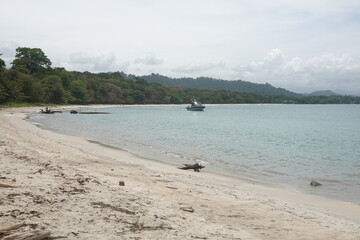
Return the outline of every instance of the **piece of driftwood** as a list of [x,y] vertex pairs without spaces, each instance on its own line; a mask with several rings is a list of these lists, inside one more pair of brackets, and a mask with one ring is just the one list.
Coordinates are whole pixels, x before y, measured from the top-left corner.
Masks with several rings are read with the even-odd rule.
[[43,110],[44,109],[40,109],[40,112],[44,114],[51,114],[58,113],[62,113],[62,110],[60,109],[54,110],[48,107],[47,107]]
[[110,112],[78,112],[78,114],[110,114]]
[[16,188],[17,186],[12,185],[3,183],[0,183],[0,187],[11,188]]
[[20,228],[26,224],[23,222],[21,223],[19,223],[14,225],[10,225],[5,227],[1,227],[0,230],[0,232],[4,232]]
[[54,114],[55,113],[51,108],[47,107],[46,106],[45,110],[41,109],[41,111],[40,109],[41,113],[46,114]]
[[136,212],[131,211],[127,209],[122,208],[117,206],[112,206],[112,205],[101,202],[94,202],[90,203],[95,207],[100,208],[110,208],[111,210],[120,212],[130,215],[136,215]]
[[196,172],[200,172],[200,168],[201,169],[205,167],[197,163],[193,164],[182,164],[185,166],[178,168],[181,169],[185,170],[192,169]]
[[190,212],[194,212],[194,210],[191,206],[189,207],[181,207],[180,209],[184,211]]
[[50,231],[44,230],[36,230],[34,231],[30,231],[18,233],[15,233],[2,238],[2,240],[41,240],[49,237],[51,233]]

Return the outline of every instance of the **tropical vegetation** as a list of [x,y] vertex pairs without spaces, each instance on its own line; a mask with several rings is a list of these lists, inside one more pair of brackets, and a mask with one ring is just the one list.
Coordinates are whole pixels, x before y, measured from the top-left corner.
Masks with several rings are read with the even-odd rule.
[[351,96],[305,96],[286,94],[277,94],[267,95],[255,93],[225,90],[219,90],[188,88],[177,86],[165,86],[155,82],[150,83],[142,78],[134,76],[130,78],[125,74],[121,72],[95,73],[72,71],[68,71],[64,68],[52,67],[52,62],[41,49],[35,48],[17,47],[15,57],[11,64],[11,67],[7,68],[5,61],[0,58],[0,104],[5,105],[9,103],[54,104],[181,104],[188,103],[191,99],[196,98],[205,103],[217,103],[221,104],[240,103],[298,103],[302,104],[351,103],[360,103],[360,98]]

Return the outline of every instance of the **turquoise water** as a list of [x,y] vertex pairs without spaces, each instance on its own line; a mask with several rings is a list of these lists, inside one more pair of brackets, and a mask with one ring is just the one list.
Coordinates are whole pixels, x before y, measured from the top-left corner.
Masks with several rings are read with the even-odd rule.
[[[126,150],[144,157],[177,164],[199,161],[206,166],[205,170],[224,173],[242,178],[252,179],[269,185],[284,187],[345,201],[360,203],[360,105],[208,105],[204,112],[187,112],[184,106],[141,106],[100,109],[113,114],[97,115],[86,115],[65,113],[50,115],[34,115],[28,120],[40,124],[43,128],[96,141]],[[311,180],[318,180],[323,186],[315,188],[308,186]]]

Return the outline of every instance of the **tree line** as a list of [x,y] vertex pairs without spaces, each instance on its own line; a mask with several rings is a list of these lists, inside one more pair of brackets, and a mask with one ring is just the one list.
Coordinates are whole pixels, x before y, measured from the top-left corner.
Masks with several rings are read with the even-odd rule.
[[307,97],[301,96],[267,95],[244,92],[238,92],[226,90],[207,90],[184,88],[177,86],[165,86],[158,83],[150,83],[139,77],[128,78],[121,72],[96,73],[72,71],[68,71],[64,68],[52,67],[52,62],[41,49],[35,48],[17,47],[15,57],[11,64],[11,67],[7,68],[5,61],[0,58],[0,104],[15,103],[26,103],[37,104],[41,103],[50,104],[182,104],[187,103],[194,98],[199,99],[204,103],[212,104],[213,103],[221,104],[242,103],[276,103],[323,104],[339,104],[360,103],[360,97],[344,96],[312,96]]

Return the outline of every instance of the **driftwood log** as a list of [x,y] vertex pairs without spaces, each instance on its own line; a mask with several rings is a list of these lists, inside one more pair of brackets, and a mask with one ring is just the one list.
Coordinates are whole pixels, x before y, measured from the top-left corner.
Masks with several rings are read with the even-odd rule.
[[11,188],[16,188],[17,186],[12,185],[3,183],[0,182],[0,187]]
[[41,109],[40,110],[41,113],[46,114],[63,113],[62,112],[62,110],[60,109],[54,110],[48,107],[46,107],[45,110]]
[[4,240],[41,240],[49,237],[51,233],[49,232],[51,231],[43,230],[36,230],[34,231],[30,231],[26,232],[16,233],[9,235],[1,239]]
[[78,112],[78,114],[110,114],[110,112],[99,112],[94,111],[90,112]]
[[99,112],[95,111],[81,112],[75,110],[71,110],[70,113],[73,114],[110,114],[110,112]]
[[45,110],[41,109],[41,111],[40,109],[41,113],[46,114],[51,114],[55,113],[51,108],[47,107],[46,106]]
[[[24,222],[4,227],[0,227],[0,239],[3,240],[35,240],[50,239],[51,232],[46,230],[38,230],[22,232],[16,232],[15,234],[14,230],[16,230],[26,225],[29,225]],[[62,238],[64,237],[59,237]]]
[[185,170],[192,169],[196,172],[197,172],[201,171],[199,170],[205,167],[197,163],[193,164],[182,164],[185,166],[178,168],[181,169]]
[[13,225],[5,226],[7,227],[2,227],[0,228],[0,232],[6,232],[12,230],[17,229],[25,225],[25,223],[24,222],[17,224]]
[[181,207],[180,209],[184,211],[190,212],[194,212],[194,210],[191,206],[189,207]]

